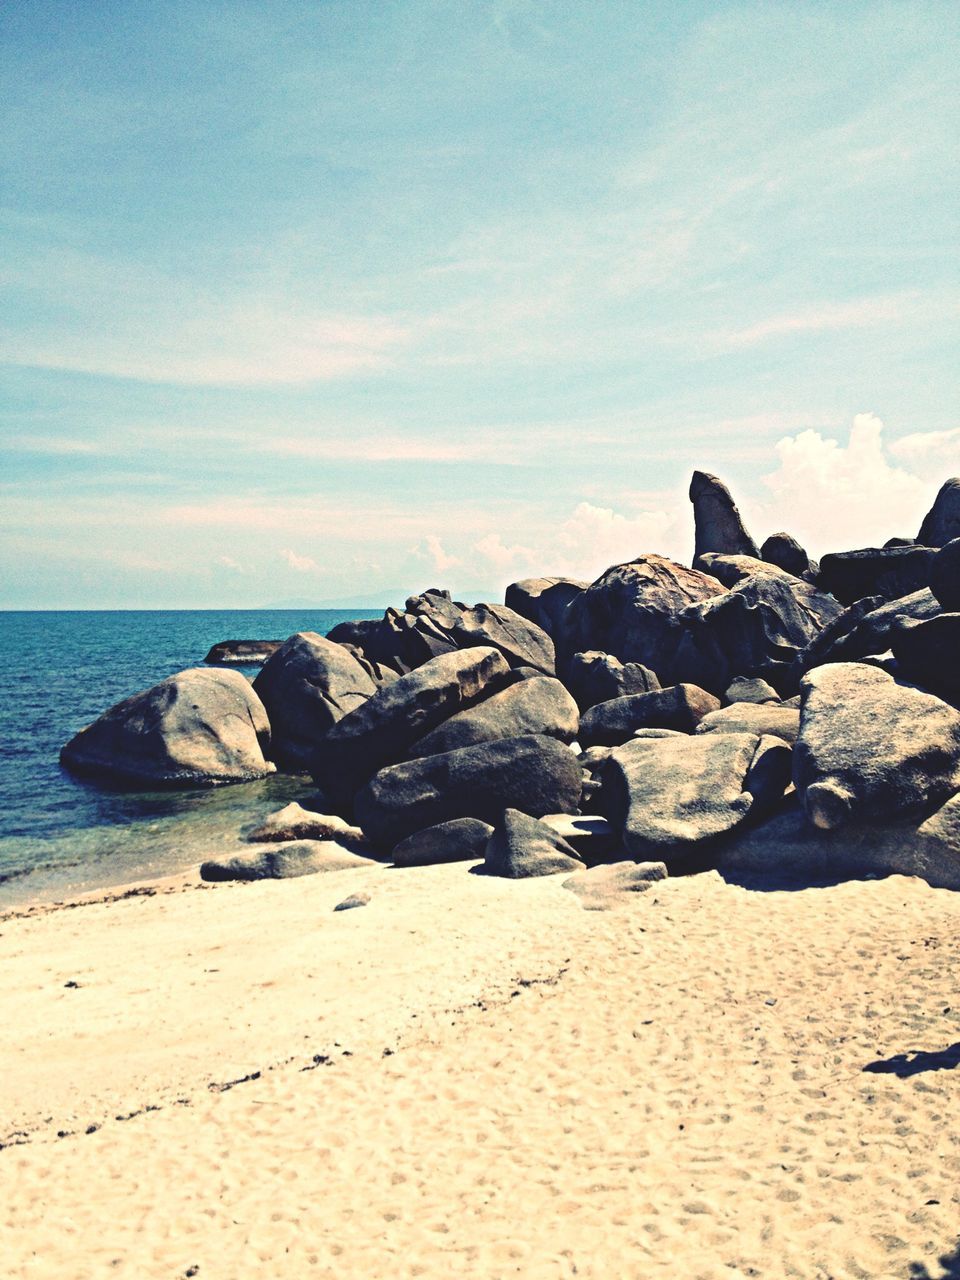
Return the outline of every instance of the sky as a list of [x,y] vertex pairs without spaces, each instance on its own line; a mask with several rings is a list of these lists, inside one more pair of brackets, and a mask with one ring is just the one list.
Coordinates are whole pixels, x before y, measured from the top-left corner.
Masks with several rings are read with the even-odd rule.
[[490,600],[520,576],[564,574],[592,581],[609,565],[653,550],[689,562],[694,536],[686,490],[694,467],[723,477],[757,540],[785,528],[817,554],[914,535],[941,482],[960,470],[960,5],[934,2],[726,3],[722,0],[222,0],[17,0],[0,15],[0,608],[222,608],[374,597],[386,604],[432,585]]

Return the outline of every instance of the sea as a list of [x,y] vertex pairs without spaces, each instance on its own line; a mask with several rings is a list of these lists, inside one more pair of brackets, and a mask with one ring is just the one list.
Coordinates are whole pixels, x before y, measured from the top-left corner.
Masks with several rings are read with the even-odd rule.
[[[382,610],[237,610],[0,612],[0,642],[5,659],[0,665],[0,910],[52,900],[174,873],[240,844],[243,829],[293,799],[307,803],[314,791],[308,778],[277,775],[256,782],[202,789],[145,792],[111,788],[74,777],[59,766],[59,749],[70,737],[112,705],[183,669],[199,666],[214,643],[228,639],[282,639],[302,629],[326,634],[341,620],[382,616]],[[253,679],[257,666],[235,668]]]

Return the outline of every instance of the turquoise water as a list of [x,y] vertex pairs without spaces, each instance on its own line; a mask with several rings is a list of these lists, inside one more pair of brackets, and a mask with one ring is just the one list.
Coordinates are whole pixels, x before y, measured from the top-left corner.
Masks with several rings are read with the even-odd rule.
[[[192,791],[147,793],[106,789],[75,779],[58,766],[61,745],[109,706],[175,672],[201,663],[212,644],[227,638],[281,639],[301,629],[326,633],[343,619],[381,616],[376,610],[0,612],[0,637],[4,659],[0,667],[0,907],[61,897],[65,894],[177,871],[236,842],[242,827],[289,800],[311,796],[309,780],[280,776],[242,785]],[[252,677],[258,668],[238,668]]]

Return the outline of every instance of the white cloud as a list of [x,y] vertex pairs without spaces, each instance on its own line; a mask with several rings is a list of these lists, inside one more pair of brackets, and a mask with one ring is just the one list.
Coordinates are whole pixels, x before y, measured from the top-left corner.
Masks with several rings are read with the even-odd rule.
[[890,453],[917,474],[926,479],[941,481],[960,473],[960,427],[949,430],[914,433],[905,436],[890,445]]
[[491,532],[476,542],[472,549],[480,555],[494,571],[500,575],[507,574],[520,574],[534,571],[539,554],[528,546],[518,544],[511,546],[505,545],[499,533]]
[[558,529],[554,549],[561,572],[567,575],[593,580],[610,565],[631,560],[640,555],[652,552],[675,556],[681,555],[679,547],[681,517],[688,513],[677,509],[645,510],[627,515],[612,509],[582,501]]
[[216,563],[220,566],[234,572],[240,573],[244,572],[242,565],[235,559],[227,555],[221,555],[216,558]]
[[432,561],[434,569],[439,573],[445,573],[451,568],[460,564],[461,560],[457,557],[449,554],[445,551],[437,535],[430,534],[425,539],[426,550]]
[[281,557],[286,561],[290,568],[298,572],[308,573],[318,571],[319,567],[316,561],[311,558],[300,555],[290,549],[285,549],[280,552]]

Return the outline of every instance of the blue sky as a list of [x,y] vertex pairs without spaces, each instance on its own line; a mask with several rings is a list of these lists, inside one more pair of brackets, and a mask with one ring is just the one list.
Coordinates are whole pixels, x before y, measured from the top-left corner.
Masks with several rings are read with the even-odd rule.
[[689,559],[693,538],[685,489],[694,466],[716,471],[730,484],[757,538],[786,527],[818,552],[914,533],[941,480],[960,471],[960,170],[960,7],[952,3],[541,3],[536,0],[201,3],[19,2],[0,11],[0,165],[0,607],[248,607],[292,597],[319,600],[444,585],[492,595],[513,578],[543,572],[594,578],[610,563],[651,549]]

